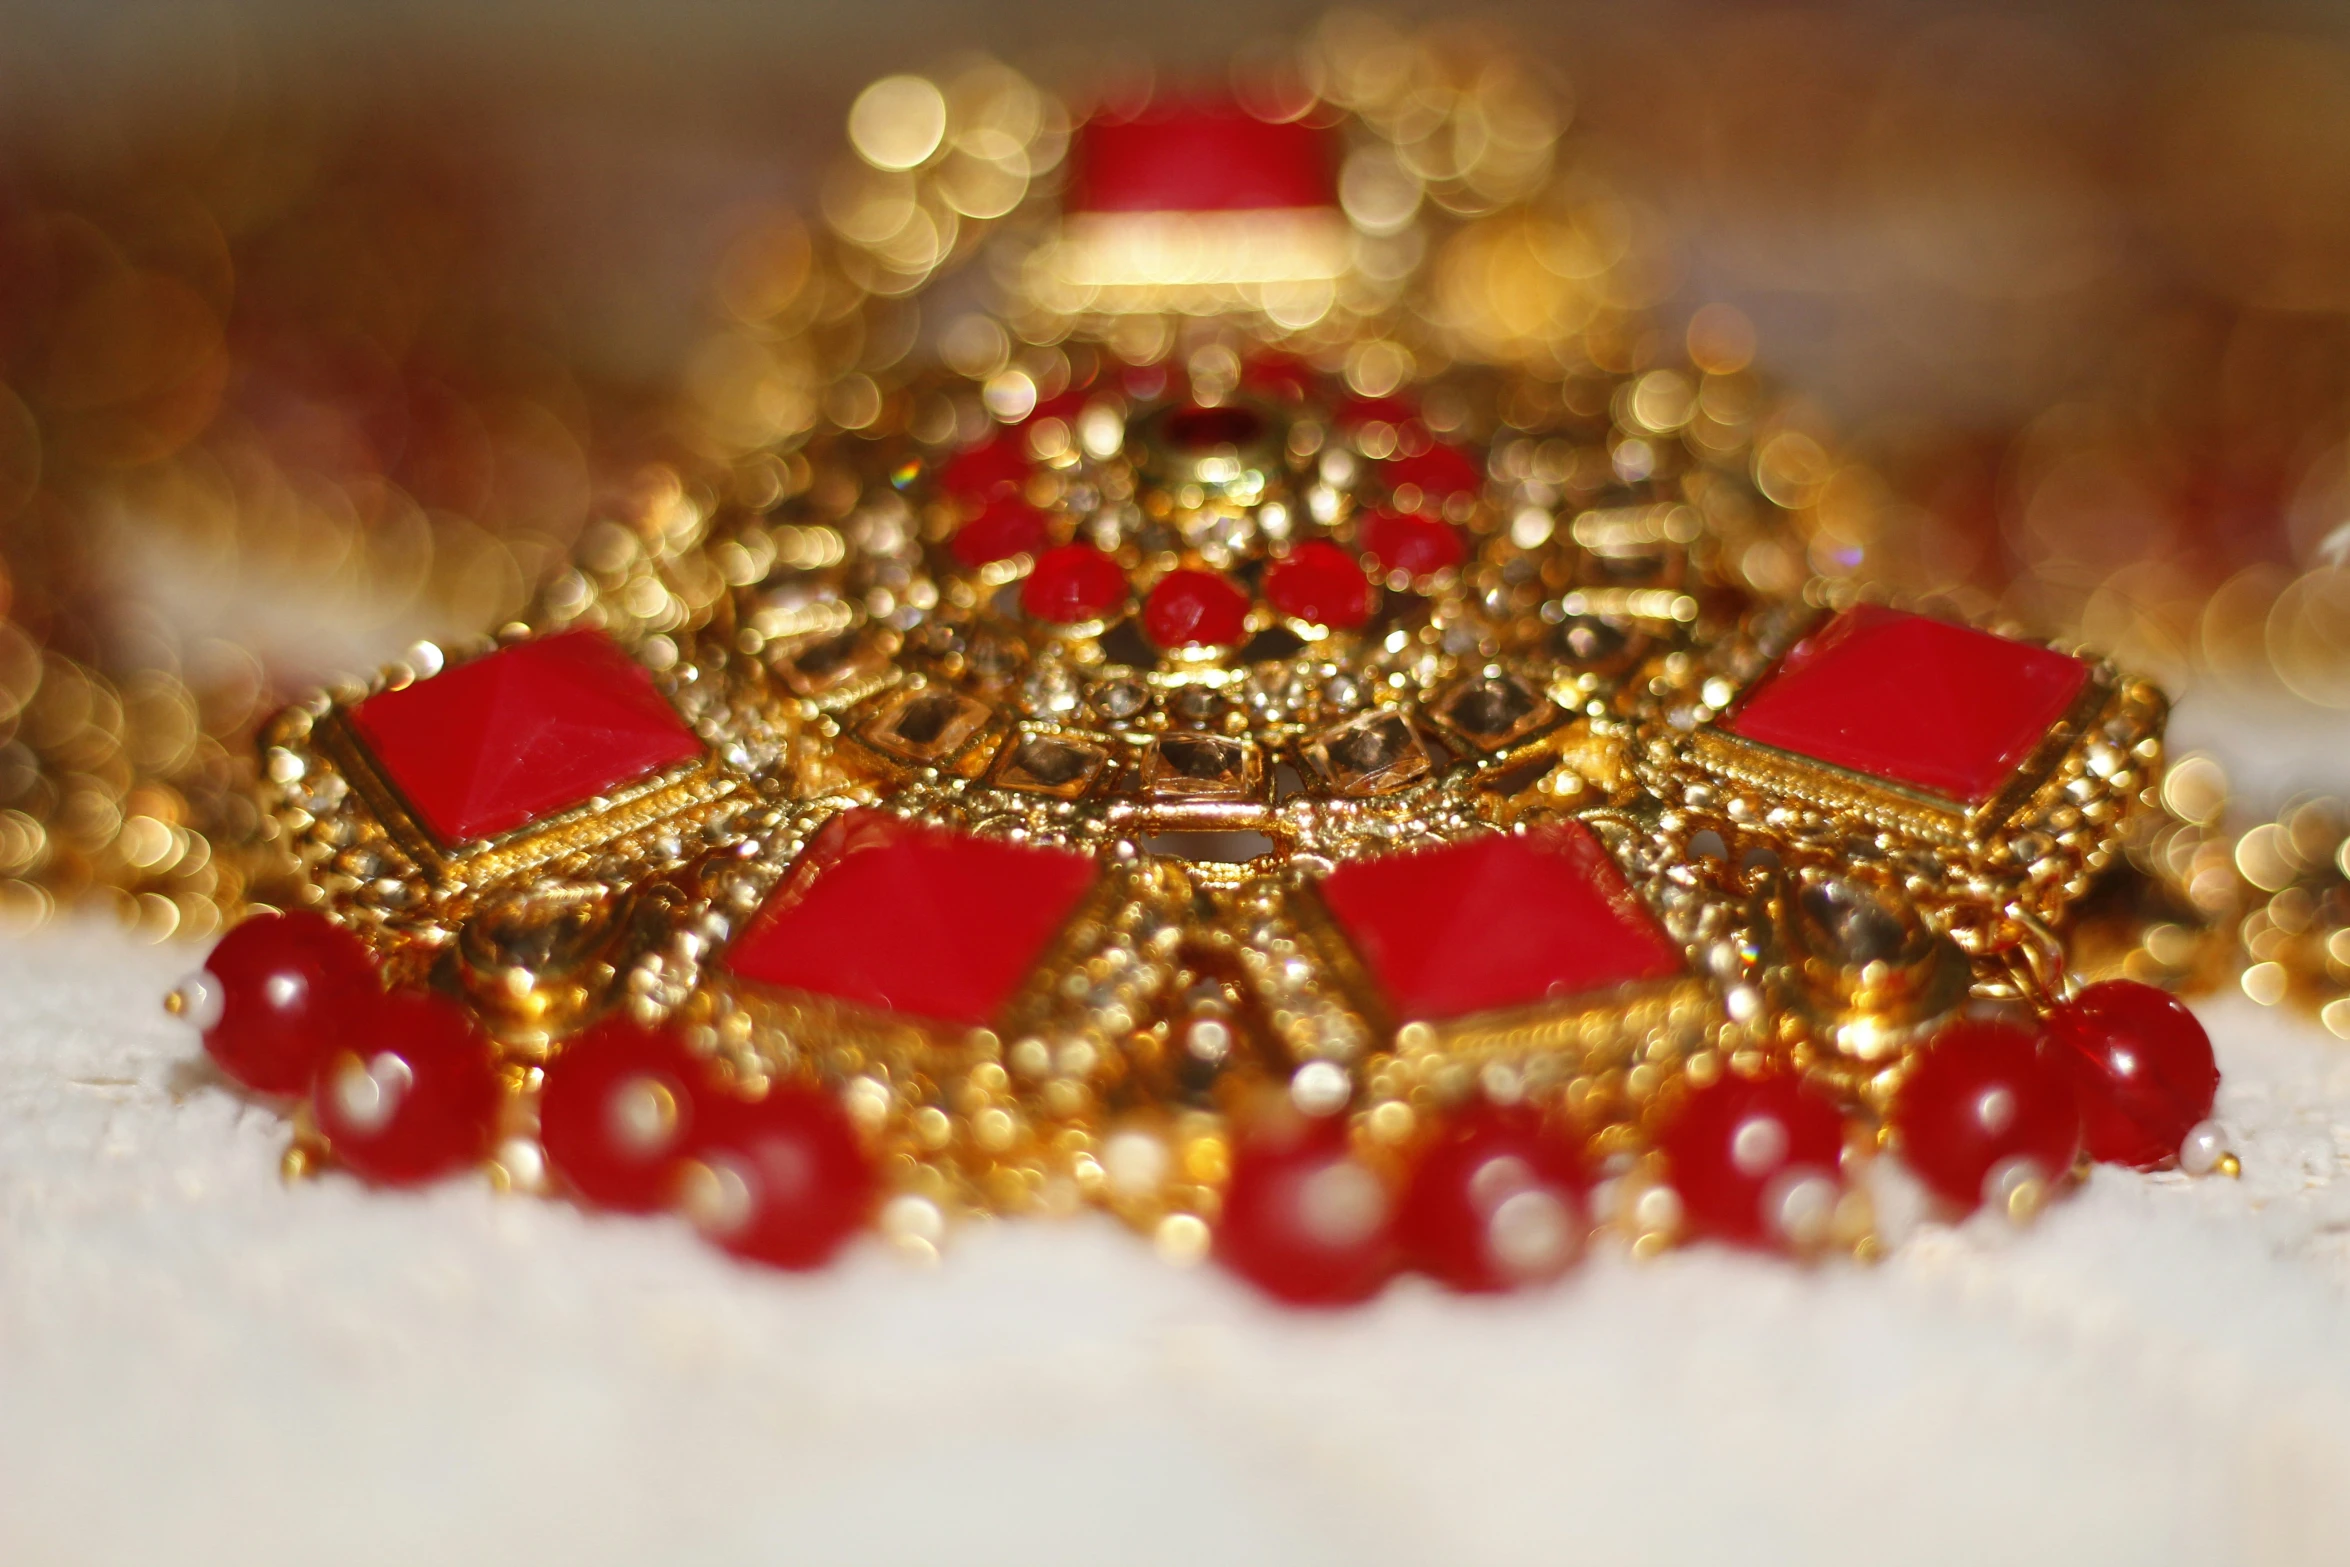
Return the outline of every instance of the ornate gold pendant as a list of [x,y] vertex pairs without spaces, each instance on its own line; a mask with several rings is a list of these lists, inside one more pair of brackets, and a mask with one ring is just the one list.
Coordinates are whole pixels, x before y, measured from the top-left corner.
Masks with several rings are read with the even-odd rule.
[[[2061,932],[2154,810],[2163,698],[2105,661],[1811,588],[1773,594],[1752,562],[1802,557],[1802,524],[1757,489],[1747,452],[1697,438],[1703,372],[1477,369],[1369,379],[1357,330],[1282,331],[1277,307],[1313,280],[1344,284],[1346,223],[1314,188],[1316,131],[1198,108],[1079,147],[1081,199],[1035,264],[1091,290],[1003,371],[904,377],[859,426],[756,458],[727,491],[673,484],[606,528],[526,622],[292,706],[266,734],[269,807],[331,932],[292,916],[242,927],[185,993],[232,1073],[311,1096],[296,1155],[398,1182],[491,1157],[506,1179],[625,1209],[681,1205],[738,1252],[798,1266],[869,1222],[922,1247],[959,1215],[1108,1207],[1182,1258],[1211,1251],[1287,1300],[1355,1300],[1405,1265],[1472,1289],[1554,1276],[1600,1226],[1649,1249],[1684,1234],[1800,1250],[1877,1245],[1898,1197],[2029,1212],[2087,1156],[2219,1166],[2208,1045],[2175,1002],[2124,981],[2074,993]],[[1154,147],[1241,146],[1279,193],[1185,231],[1117,185],[1135,136]],[[1242,248],[1217,269],[1178,262],[1206,231]]]

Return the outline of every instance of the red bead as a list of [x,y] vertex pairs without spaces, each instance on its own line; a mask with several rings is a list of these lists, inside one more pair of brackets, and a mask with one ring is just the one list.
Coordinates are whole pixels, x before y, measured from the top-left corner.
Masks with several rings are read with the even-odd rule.
[[380,989],[371,955],[357,937],[313,912],[253,915],[232,929],[215,947],[198,976],[179,991],[209,1055],[224,1073],[250,1089],[273,1094],[302,1093],[353,1017],[373,1004]]
[[1371,512],[1364,521],[1359,536],[1365,553],[1384,574],[1400,573],[1417,580],[1460,565],[1467,553],[1459,532],[1444,523],[1418,515],[1382,509]]
[[1103,619],[1125,602],[1129,590],[1125,573],[1113,558],[1089,545],[1072,543],[1044,551],[1023,585],[1021,603],[1026,613],[1037,619],[1060,624],[1079,624]]
[[1367,1300],[1382,1288],[1398,1264],[1392,1195],[1379,1175],[1351,1154],[1342,1121],[1316,1120],[1258,1129],[1237,1145],[1215,1235],[1215,1253],[1220,1262],[1278,1300],[1297,1306],[1338,1306]]
[[1045,513],[1013,494],[993,498],[979,513],[961,525],[950,541],[949,549],[961,566],[975,569],[1023,555],[1036,556],[1044,550],[1048,536],[1048,520]]
[[709,1088],[706,1064],[668,1030],[649,1029],[622,1017],[606,1020],[566,1044],[546,1069],[539,1107],[541,1140],[550,1166],[570,1190],[591,1205],[646,1213],[666,1208],[674,1199],[677,1174],[697,1135]]
[[971,1026],[992,1025],[1098,876],[1096,860],[1076,851],[968,835],[862,809],[835,818],[819,832],[724,961],[742,979],[817,993],[855,1004]]
[[1195,212],[1327,207],[1334,204],[1334,144],[1329,131],[1303,122],[1267,122],[1228,102],[1205,101],[1154,105],[1132,120],[1092,119],[1077,128],[1070,150],[1070,176],[1062,204],[1068,213]]
[[2130,981],[2108,981],[2090,986],[2050,1011],[2043,1022],[2053,1056],[2071,1075],[2082,1116],[2085,1147],[2097,1160],[2149,1169],[2175,1157],[2188,1131],[2211,1115],[2220,1077],[2205,1029],[2184,1005],[2164,991]]
[[1990,1187],[2013,1161],[2027,1161],[2037,1179],[2050,1183],[2070,1170],[2080,1145],[2080,1119],[2070,1084],[2056,1064],[2044,1058],[2034,1035],[2016,1026],[1991,1020],[1964,1019],[1946,1026],[1914,1061],[1889,1112],[1905,1162],[1932,1191],[1962,1210],[1971,1211],[1994,1195]]
[[1659,1139],[1691,1233],[1747,1245],[1771,1248],[1812,1238],[1789,1233],[1788,1218],[1807,1190],[1834,1189],[1844,1140],[1840,1110],[1821,1093],[1791,1074],[1776,1073],[1758,1078],[1727,1075],[1689,1094]]
[[1456,495],[1473,495],[1483,488],[1483,476],[1475,462],[1459,449],[1438,442],[1416,453],[1402,454],[1380,461],[1378,474],[1393,492],[1410,486],[1419,490],[1423,505],[1439,506]]
[[1286,618],[1337,631],[1360,627],[1370,616],[1374,593],[1357,558],[1326,540],[1305,542],[1269,567],[1264,578],[1265,596],[1276,612]]
[[1586,826],[1572,822],[1520,834],[1493,834],[1439,847],[1348,861],[1321,880],[1321,895],[1399,1019],[1441,1019],[1586,994],[1618,985],[1668,978],[1683,973],[1683,954],[1627,886],[1621,872]]
[[2088,666],[2076,658],[1969,628],[1873,605],[1862,605],[1845,611],[1794,647],[1722,722],[1722,729],[1746,739],[1971,805],[1987,800],[2007,782],[2072,706],[2089,678]]
[[1399,1234],[1408,1260],[1447,1285],[1462,1291],[1499,1291],[1556,1277],[1577,1258],[1589,1228],[1587,1208],[1588,1175],[1578,1145],[1523,1108],[1480,1107],[1459,1118],[1418,1160],[1399,1216]]
[[1142,609],[1142,628],[1153,643],[1162,648],[1238,646],[1246,637],[1249,599],[1229,578],[1207,570],[1181,569],[1167,573],[1151,590]]
[[948,496],[967,501],[985,501],[1023,487],[1034,468],[1022,435],[998,433],[954,455],[939,474],[939,485]]
[[406,803],[438,841],[450,846],[498,834],[703,754],[702,743],[655,688],[648,673],[601,631],[582,630],[510,646],[409,686],[376,694],[348,709],[349,722]]
[[404,990],[381,995],[376,1004],[349,1019],[339,1035],[343,1048],[321,1069],[313,1090],[313,1113],[339,1162],[370,1182],[391,1185],[418,1184],[477,1162],[488,1154],[502,1097],[492,1048],[462,1007],[436,992]]
[[878,1173],[843,1109],[832,1096],[813,1089],[786,1086],[755,1101],[713,1100],[706,1121],[706,1130],[687,1173],[683,1201],[688,1214],[711,1240],[740,1257],[796,1271],[820,1267],[869,1221],[879,1194]]

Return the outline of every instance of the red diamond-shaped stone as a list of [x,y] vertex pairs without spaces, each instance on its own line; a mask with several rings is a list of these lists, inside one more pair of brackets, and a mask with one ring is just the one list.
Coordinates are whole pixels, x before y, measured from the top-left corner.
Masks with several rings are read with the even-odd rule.
[[1177,569],[1160,579],[1143,604],[1142,619],[1146,635],[1160,648],[1236,646],[1245,638],[1250,601],[1245,593],[1229,579],[1217,573],[1194,569]]
[[1632,891],[1620,871],[1588,827],[1571,823],[1514,835],[1498,835],[1342,864],[1321,882],[1322,896],[1396,1014],[1403,1018],[1436,1020],[1578,996],[1629,983],[1667,978],[1683,971],[1683,955]]
[[972,836],[860,809],[837,817],[820,831],[725,960],[729,970],[747,980],[806,991],[867,1007],[971,1026],[992,1024],[1098,875],[1094,858],[1074,851]]
[[1037,619],[1065,625],[1079,624],[1103,618],[1124,603],[1129,593],[1126,575],[1114,558],[1088,544],[1072,543],[1051,548],[1039,556],[1020,593],[1023,610]]
[[1071,149],[1071,173],[1064,204],[1068,212],[1199,212],[1321,207],[1335,204],[1333,144],[1328,131],[1299,122],[1266,122],[1227,102],[1157,104],[1136,118],[1118,121],[1098,118],[1079,127]]
[[1372,607],[1371,588],[1359,559],[1326,540],[1311,540],[1296,547],[1290,555],[1269,565],[1264,577],[1264,594],[1282,616],[1337,630],[1353,629],[1368,620]]
[[1796,645],[1721,724],[1730,734],[1964,804],[1980,804],[1998,792],[2072,706],[2090,678],[2089,666],[2077,658],[1962,626],[1874,605],[1850,608]]
[[514,645],[419,682],[367,698],[348,710],[348,720],[376,763],[426,829],[443,845],[495,836],[703,754],[702,743],[655,688],[649,675],[601,631],[581,630]]

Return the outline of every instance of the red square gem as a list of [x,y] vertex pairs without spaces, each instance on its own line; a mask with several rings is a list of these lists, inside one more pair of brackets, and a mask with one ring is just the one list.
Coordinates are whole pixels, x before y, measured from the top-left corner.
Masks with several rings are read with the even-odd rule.
[[655,688],[648,673],[600,631],[582,630],[510,646],[409,686],[373,695],[349,709],[347,719],[381,771],[425,828],[445,847],[492,837],[703,754],[702,743]]
[[2091,676],[2088,665],[2077,658],[1963,626],[1873,605],[1850,608],[1793,647],[1720,724],[1726,733],[1970,806],[1988,801],[2012,777],[2074,704]]
[[1683,954],[1630,889],[1620,870],[1588,828],[1573,822],[1515,835],[1498,835],[1342,864],[1321,882],[1322,896],[1392,1008],[1404,1019],[1438,1020],[1568,998],[1684,972]]
[[993,1024],[1098,875],[1097,861],[1081,852],[971,836],[867,809],[838,816],[821,829],[726,959],[726,967],[743,979],[811,992],[864,1006],[975,1027]]
[[1135,120],[1094,119],[1080,126],[1073,141],[1064,207],[1069,213],[1219,212],[1335,206],[1333,143],[1325,130],[1296,122],[1270,123],[1228,103],[1202,102],[1154,106]]

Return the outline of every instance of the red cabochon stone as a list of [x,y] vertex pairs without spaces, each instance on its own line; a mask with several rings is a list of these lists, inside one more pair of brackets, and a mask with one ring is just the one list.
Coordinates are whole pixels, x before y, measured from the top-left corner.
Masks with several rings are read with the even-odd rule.
[[1264,576],[1266,598],[1282,616],[1335,630],[1358,628],[1370,617],[1373,592],[1358,558],[1325,539],[1299,545],[1291,554],[1270,564]]
[[1728,733],[1970,806],[1987,800],[2009,780],[2072,705],[2089,679],[2089,667],[2080,659],[1969,628],[1872,604],[1848,609],[1793,648],[1721,725]]
[[725,961],[743,979],[816,993],[859,1005],[970,1026],[993,1023],[1098,875],[1093,857],[1069,850],[980,838],[861,809],[837,817],[820,831]]
[[1142,609],[1143,628],[1153,643],[1162,648],[1237,646],[1245,638],[1249,598],[1235,583],[1218,573],[1194,569],[1181,569],[1168,573],[1152,589]]
[[703,754],[701,742],[659,693],[648,674],[601,631],[582,630],[511,646],[406,687],[371,696],[349,710],[348,720],[377,764],[433,837],[447,846],[496,835]]
[[1021,590],[1021,606],[1028,615],[1052,623],[1071,625],[1100,620],[1119,608],[1128,598],[1128,582],[1124,571],[1112,557],[1088,544],[1072,543],[1050,548],[1038,557]]
[[1321,882],[1323,897],[1391,1005],[1403,1018],[1436,1020],[1586,994],[1624,983],[1662,979],[1683,972],[1683,955],[1636,896],[1595,836],[1578,822],[1522,834],[1498,835],[1342,864]]

